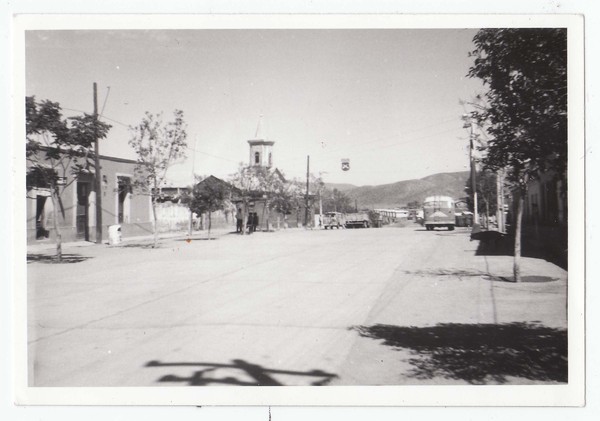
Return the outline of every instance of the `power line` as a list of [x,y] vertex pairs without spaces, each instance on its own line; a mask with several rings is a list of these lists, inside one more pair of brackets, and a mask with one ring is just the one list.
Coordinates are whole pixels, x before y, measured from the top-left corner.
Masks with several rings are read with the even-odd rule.
[[107,93],[104,101],[103,104],[100,114],[101,116],[103,113],[105,108],[110,92],[110,86],[108,86],[107,89]]
[[[456,120],[456,118],[449,118],[433,124],[422,126],[413,130],[396,135],[382,136],[372,140],[358,144],[346,146],[342,146],[326,151],[324,157],[322,153],[318,158],[312,158],[316,162],[321,162],[327,159],[331,159],[331,155],[338,152],[360,148],[390,139],[415,133],[435,127],[437,127]],[[421,140],[453,131],[453,129],[450,129],[406,141],[396,142],[378,147],[377,149],[382,149],[412,143]],[[188,149],[213,158],[238,164],[241,160],[235,160],[212,154],[193,148],[186,148]],[[110,117],[101,114],[98,116],[125,127],[130,128],[131,126]],[[277,161],[285,163],[299,160],[301,158],[290,158]],[[86,111],[63,107],[61,109],[72,111],[86,113]]]
[[131,126],[116,120],[108,117],[104,115],[100,114],[100,118],[101,117],[112,122],[116,123],[128,128],[131,127]]
[[[451,122],[456,121],[456,117],[452,117],[454,118],[444,120],[434,124],[425,126],[406,132],[401,133],[397,135],[392,135],[378,138],[374,140],[366,142],[361,142],[361,144],[356,146],[362,146],[375,143],[389,139],[399,136],[403,136],[425,130],[431,128],[435,127]],[[339,150],[343,148],[338,148]],[[336,151],[335,149],[332,151]]]
[[[321,162],[327,159],[330,159],[331,154],[342,150],[353,149],[359,147],[364,147],[364,145],[371,144],[386,140],[392,138],[397,137],[397,135],[391,136],[381,137],[372,141],[367,142],[363,142],[357,145],[352,145],[345,148],[342,147],[327,151],[327,156],[321,156],[315,159],[312,160],[316,162]],[[382,149],[407,144],[428,138],[451,132],[455,129],[449,129],[413,139],[407,141],[397,142],[379,147],[376,149]],[[447,119],[431,125],[421,127],[405,133],[404,134],[416,133],[426,129],[439,126],[452,121],[456,121],[456,119]],[[239,163],[240,161],[222,157],[199,150],[191,148],[187,148],[204,155],[230,162]],[[279,163],[285,163],[294,161],[298,161],[302,158],[288,158],[290,159],[278,160]]]
[[[101,113],[97,116],[105,119],[121,125],[128,128],[131,126],[115,119],[109,117]],[[69,108],[65,107],[60,108],[64,110],[78,112],[88,114],[88,112],[83,110]]]
[[[449,133],[456,129],[449,129],[443,131],[434,133],[419,137],[404,141],[396,142],[378,147],[375,149],[379,150],[391,147],[403,145],[413,143],[425,139],[437,136],[444,134]],[[321,162],[328,159],[332,159],[331,154],[341,151],[343,149],[345,150],[359,148],[363,148],[365,144],[373,143],[371,142],[367,142],[359,144],[349,146],[346,148],[339,148],[335,150],[327,151],[326,156],[320,156],[313,161]],[[280,162],[285,162],[296,161],[301,158],[291,158]],[[392,136],[385,138],[387,139],[392,138]]]
[[236,164],[240,162],[239,160],[234,160],[211,154],[194,148],[189,148],[188,146],[187,150],[190,150],[204,155],[211,156],[211,157],[227,161],[231,162],[236,163]]

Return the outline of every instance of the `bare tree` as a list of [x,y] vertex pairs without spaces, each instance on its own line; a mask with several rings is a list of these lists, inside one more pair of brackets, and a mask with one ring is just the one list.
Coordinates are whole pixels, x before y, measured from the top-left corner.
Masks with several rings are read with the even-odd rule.
[[133,187],[139,192],[151,197],[153,217],[153,247],[157,246],[157,223],[156,204],[166,180],[168,170],[174,162],[185,157],[185,151],[187,147],[186,138],[187,140],[186,125],[183,118],[183,111],[175,109],[173,121],[163,122],[162,113],[154,114],[147,112],[138,126],[130,127],[131,137],[129,144],[135,151],[137,155],[137,162]]

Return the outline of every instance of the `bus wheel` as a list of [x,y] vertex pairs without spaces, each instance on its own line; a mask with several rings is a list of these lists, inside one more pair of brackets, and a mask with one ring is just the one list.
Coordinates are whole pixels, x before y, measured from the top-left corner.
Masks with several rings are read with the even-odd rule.
[[454,230],[454,226],[450,225],[449,224],[448,229],[449,231],[453,231]]

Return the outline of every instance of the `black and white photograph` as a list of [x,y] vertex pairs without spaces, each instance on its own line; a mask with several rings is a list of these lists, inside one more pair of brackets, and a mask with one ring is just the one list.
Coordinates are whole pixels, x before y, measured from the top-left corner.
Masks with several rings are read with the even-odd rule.
[[584,344],[583,153],[583,21],[580,16],[403,18],[397,17],[203,17],[17,16],[14,54],[23,71],[15,93],[15,207],[17,339],[17,376],[21,403],[192,404],[197,397],[207,404],[284,404],[285,400],[301,405],[580,405],[583,401]]

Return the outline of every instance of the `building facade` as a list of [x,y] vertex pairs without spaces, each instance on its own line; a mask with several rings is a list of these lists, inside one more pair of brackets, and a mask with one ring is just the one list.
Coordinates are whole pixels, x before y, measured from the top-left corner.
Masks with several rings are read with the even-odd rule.
[[[54,213],[59,211],[58,224],[63,241],[96,241],[96,192],[93,172],[79,174],[75,179],[68,170],[67,184],[61,194],[61,207],[54,209],[49,188],[28,182],[26,210],[27,240],[29,244],[55,240]],[[122,237],[127,237],[150,234],[153,232],[150,197],[133,193],[132,185],[136,161],[106,156],[100,156],[101,173],[102,215],[102,240],[108,240],[108,226],[120,224]]]
[[568,201],[566,185],[566,180],[556,177],[556,172],[550,171],[540,175],[539,179],[532,182],[528,185],[527,194],[525,198],[524,209],[524,217],[525,221],[531,224],[537,223],[541,225],[552,226],[566,225],[568,218]]

